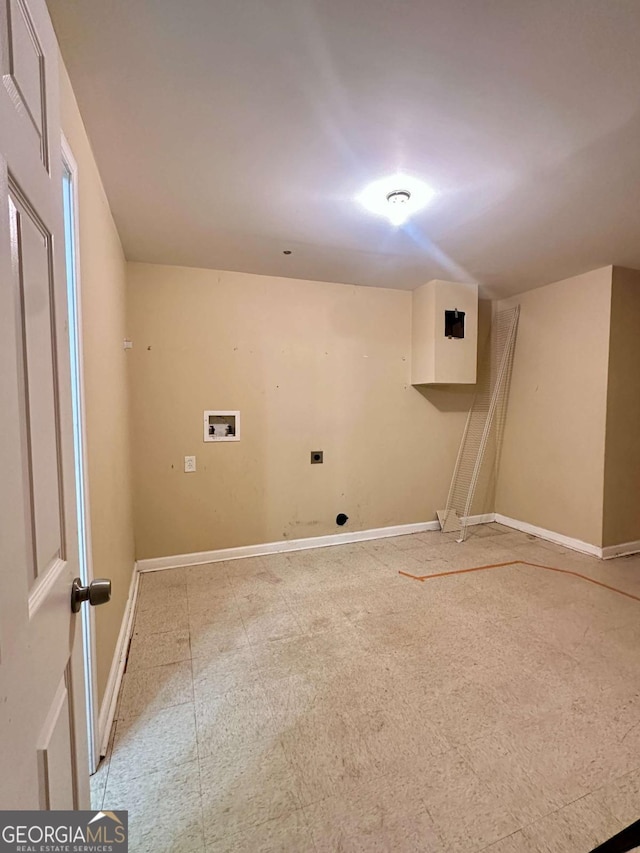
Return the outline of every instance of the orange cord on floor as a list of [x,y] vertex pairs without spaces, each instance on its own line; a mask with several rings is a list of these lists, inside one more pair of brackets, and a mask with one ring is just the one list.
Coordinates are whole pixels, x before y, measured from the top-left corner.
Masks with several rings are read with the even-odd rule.
[[430,579],[473,572],[505,567],[516,565],[525,565],[541,569],[573,576],[589,582],[634,600],[640,602],[640,597],[604,583],[595,579],[574,571],[529,562],[521,560],[516,560],[507,562],[457,570],[453,570],[422,576],[418,576],[399,570],[399,574],[409,578],[423,582]]

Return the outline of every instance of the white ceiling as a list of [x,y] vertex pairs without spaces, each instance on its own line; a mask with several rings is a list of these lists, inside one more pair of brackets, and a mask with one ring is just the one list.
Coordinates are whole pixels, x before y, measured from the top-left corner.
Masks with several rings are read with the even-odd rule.
[[[409,289],[435,277],[479,281],[487,296],[512,293],[611,263],[640,268],[640,0],[170,0],[47,0],[128,259]],[[399,169],[413,173],[437,189],[437,200],[400,230],[363,210],[354,199],[367,182]]]

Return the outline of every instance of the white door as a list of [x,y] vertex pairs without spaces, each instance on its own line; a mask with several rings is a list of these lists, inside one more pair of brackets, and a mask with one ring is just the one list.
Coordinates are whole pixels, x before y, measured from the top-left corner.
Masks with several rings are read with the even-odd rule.
[[0,0],[0,414],[2,421],[0,448],[0,809],[89,808],[89,797],[80,618],[70,612],[71,583],[78,574],[78,562],[62,205],[57,46],[44,0]]

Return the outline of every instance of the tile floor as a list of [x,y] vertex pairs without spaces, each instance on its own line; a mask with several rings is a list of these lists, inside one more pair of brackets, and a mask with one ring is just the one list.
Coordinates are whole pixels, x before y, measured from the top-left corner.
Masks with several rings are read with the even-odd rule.
[[497,525],[483,525],[459,545],[451,534],[432,533],[143,574],[135,629],[108,756],[93,779],[94,808],[129,809],[132,853],[267,853],[329,853],[333,851],[540,853],[585,853],[640,816],[640,603],[580,579],[527,566],[513,566],[416,582],[398,574],[399,569],[420,575],[520,559],[571,569],[640,595],[640,556],[601,562]]

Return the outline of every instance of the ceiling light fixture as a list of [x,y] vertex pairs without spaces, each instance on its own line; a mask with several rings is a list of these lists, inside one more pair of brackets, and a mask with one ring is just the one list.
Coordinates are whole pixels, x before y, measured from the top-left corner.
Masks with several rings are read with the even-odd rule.
[[367,186],[358,197],[358,201],[368,210],[374,214],[385,216],[394,226],[400,226],[412,215],[426,206],[431,200],[435,194],[434,190],[422,181],[404,174],[396,174],[375,181]]

